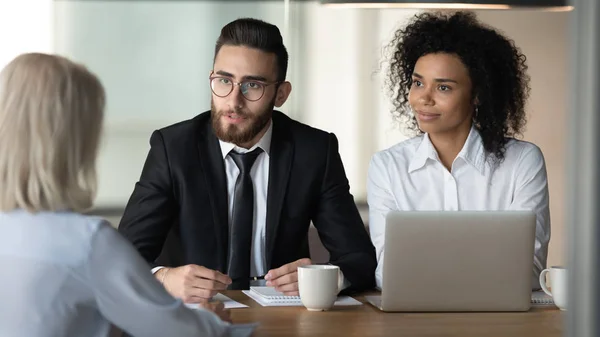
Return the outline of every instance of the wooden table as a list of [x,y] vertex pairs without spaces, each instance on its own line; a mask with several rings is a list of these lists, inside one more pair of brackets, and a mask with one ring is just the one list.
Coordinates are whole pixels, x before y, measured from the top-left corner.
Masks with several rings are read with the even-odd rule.
[[250,306],[249,308],[231,309],[231,316],[235,324],[255,322],[261,323],[253,336],[413,336],[471,336],[550,337],[562,336],[564,314],[554,307],[532,308],[529,312],[517,313],[384,313],[365,302],[363,296],[353,296],[365,304],[361,306],[335,307],[332,311],[322,312],[309,312],[303,307],[263,307],[239,291],[227,291],[223,293],[234,300]]

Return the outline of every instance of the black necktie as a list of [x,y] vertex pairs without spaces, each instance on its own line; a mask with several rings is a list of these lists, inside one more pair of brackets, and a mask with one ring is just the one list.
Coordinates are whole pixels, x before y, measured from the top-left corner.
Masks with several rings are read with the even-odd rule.
[[254,192],[252,180],[250,174],[251,168],[259,154],[262,152],[262,148],[257,148],[249,153],[237,153],[232,150],[229,154],[236,164],[240,171],[235,184],[232,218],[230,231],[229,250],[228,274],[233,281],[229,288],[234,290],[249,289],[250,266],[254,211]]

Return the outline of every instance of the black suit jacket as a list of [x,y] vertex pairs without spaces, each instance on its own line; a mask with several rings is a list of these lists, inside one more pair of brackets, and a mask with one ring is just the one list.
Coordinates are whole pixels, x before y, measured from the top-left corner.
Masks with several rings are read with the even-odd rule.
[[[155,131],[150,138],[151,147],[140,178],[129,201],[118,230],[132,242],[141,254],[151,265],[180,266],[186,264],[196,264],[225,273],[227,269],[228,239],[228,212],[225,168],[219,143],[211,127],[210,110],[192,119]],[[338,151],[338,143],[335,135],[307,126],[291,119],[280,112],[275,111],[272,118],[273,124],[267,202],[266,233],[266,270],[278,267],[309,255],[307,236],[310,223],[313,222],[324,245],[330,254],[330,263],[338,265],[351,285],[350,290],[359,290],[375,287],[374,275],[376,266],[375,251],[355,205]]]

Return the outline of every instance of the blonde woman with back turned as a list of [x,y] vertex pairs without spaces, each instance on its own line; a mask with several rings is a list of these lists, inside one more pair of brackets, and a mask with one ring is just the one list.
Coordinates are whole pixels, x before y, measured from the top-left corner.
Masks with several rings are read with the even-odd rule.
[[180,300],[172,298],[151,274],[147,265],[130,244],[104,220],[78,214],[92,205],[95,189],[95,164],[104,110],[104,90],[98,79],[84,67],[62,57],[43,54],[24,54],[13,60],[0,73],[0,261],[0,336],[108,336],[111,322],[134,336],[249,336],[253,326],[234,326],[222,321],[218,316],[227,320],[229,315],[221,307],[209,307],[216,312],[187,309]]

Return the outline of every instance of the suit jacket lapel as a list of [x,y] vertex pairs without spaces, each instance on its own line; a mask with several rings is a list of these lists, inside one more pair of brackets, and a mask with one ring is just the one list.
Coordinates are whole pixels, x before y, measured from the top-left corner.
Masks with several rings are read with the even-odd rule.
[[273,116],[273,133],[271,145],[269,176],[267,199],[266,238],[266,258],[267,270],[272,269],[272,256],[284,201],[289,179],[293,157],[293,145],[288,136],[288,132],[285,118],[288,118],[279,112],[274,111]]
[[214,222],[218,250],[219,270],[226,273],[228,256],[228,240],[229,236],[228,229],[228,225],[227,184],[226,180],[225,167],[219,143],[217,138],[214,134],[209,119],[208,123],[202,126],[199,134],[198,145],[199,159],[204,175],[205,183],[208,189]]

